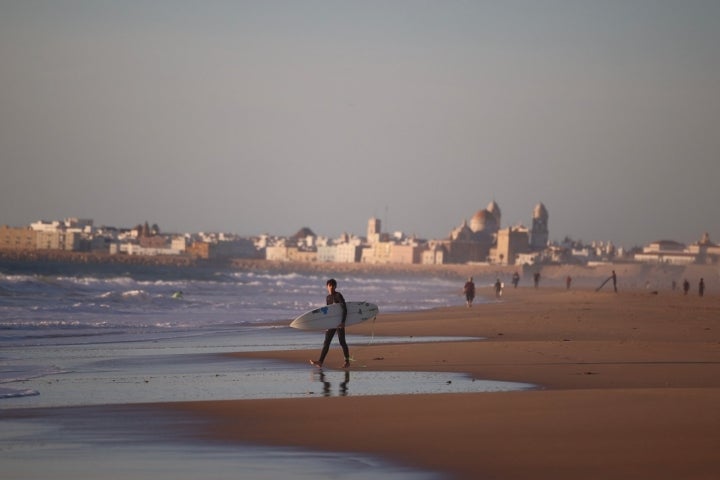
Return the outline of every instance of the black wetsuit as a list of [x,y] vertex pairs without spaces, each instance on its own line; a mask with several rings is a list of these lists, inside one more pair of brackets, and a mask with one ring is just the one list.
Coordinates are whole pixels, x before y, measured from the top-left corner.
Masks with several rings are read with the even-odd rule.
[[[332,340],[336,332],[337,331],[340,344],[343,350],[345,360],[349,361],[349,350],[345,338],[345,328],[333,328],[326,330],[325,338],[321,354],[319,360],[320,364],[322,364],[328,352]],[[347,316],[347,306],[344,298],[340,292],[335,291],[334,294],[329,294],[326,298],[326,304],[329,305],[335,303],[341,303],[343,310],[343,315],[342,322],[344,323]]]

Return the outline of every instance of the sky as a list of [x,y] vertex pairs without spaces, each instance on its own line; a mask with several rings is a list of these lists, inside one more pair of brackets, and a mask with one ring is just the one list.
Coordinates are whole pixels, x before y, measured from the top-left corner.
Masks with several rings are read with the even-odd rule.
[[21,226],[43,219],[92,218],[95,224],[129,228],[146,221],[166,232],[216,231],[249,235],[291,235],[306,226],[319,235],[365,234],[369,217],[380,218],[383,231],[399,231],[429,239],[446,238],[453,229],[495,200],[502,211],[502,226],[531,225],[533,208],[541,201],[548,209],[550,240],[610,241],[626,248],[666,239],[692,244],[706,232],[720,244],[720,2],[713,0],[378,0],[261,0],[0,0],[0,225]]

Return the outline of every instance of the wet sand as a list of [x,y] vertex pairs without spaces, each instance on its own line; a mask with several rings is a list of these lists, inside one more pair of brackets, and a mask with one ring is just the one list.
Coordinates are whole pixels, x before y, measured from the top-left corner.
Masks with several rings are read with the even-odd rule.
[[[474,342],[351,346],[352,369],[463,372],[475,378],[538,384],[537,390],[516,392],[193,402],[163,404],[158,407],[209,421],[199,435],[214,440],[372,454],[418,468],[444,472],[448,478],[659,479],[715,479],[720,467],[720,296],[712,295],[701,298],[674,292],[619,292],[524,288],[506,290],[501,302],[412,313],[381,314],[376,321],[349,328],[352,333],[400,336],[466,336],[486,338]],[[323,338],[318,334],[318,350],[238,353],[239,357],[283,359],[303,363],[316,356]],[[325,367],[341,366],[341,349],[334,343]]]

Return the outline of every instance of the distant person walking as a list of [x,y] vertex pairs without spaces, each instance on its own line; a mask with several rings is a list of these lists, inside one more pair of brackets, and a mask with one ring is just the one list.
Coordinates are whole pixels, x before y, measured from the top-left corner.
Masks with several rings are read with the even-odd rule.
[[571,276],[568,275],[566,278],[566,290],[569,290],[571,286],[572,279]]
[[686,279],[684,279],[683,284],[683,291],[684,295],[687,295],[689,291],[690,287],[690,284],[688,280]]
[[614,292],[617,293],[617,278],[616,273],[613,269],[612,271],[612,275],[611,275],[613,286]]
[[499,299],[502,295],[503,284],[502,283],[498,277],[494,285],[495,291],[495,297]]
[[540,278],[540,273],[538,272],[536,272],[533,277],[534,283],[534,288],[536,288],[536,290],[539,286]]
[[464,296],[465,294],[467,308],[471,308],[475,295],[475,285],[473,281],[473,277],[469,277],[463,288]]
[[513,273],[512,279],[512,283],[514,288],[517,288],[520,278],[519,274],[517,271]]
[[702,297],[703,297],[705,288],[704,279],[702,278],[700,278],[698,288],[699,296]]
[[339,341],[343,351],[345,360],[343,368],[349,368],[350,364],[350,357],[348,348],[345,337],[345,324],[347,316],[347,308],[345,300],[343,296],[340,292],[336,291],[337,283],[335,279],[331,279],[326,282],[326,286],[328,293],[326,300],[327,305],[338,303],[342,305],[342,320],[338,327],[326,330],[324,343],[319,360],[310,360],[311,365],[321,368],[330,346],[332,339],[337,331]]

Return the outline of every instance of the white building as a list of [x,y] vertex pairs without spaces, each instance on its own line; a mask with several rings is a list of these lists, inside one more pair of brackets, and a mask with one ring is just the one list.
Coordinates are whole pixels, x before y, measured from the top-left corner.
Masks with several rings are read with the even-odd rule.
[[669,240],[660,240],[662,241],[651,242],[648,246],[644,247],[642,253],[635,253],[634,258],[638,262],[661,263],[680,265],[692,264],[696,262],[697,255],[690,252],[684,244]]

